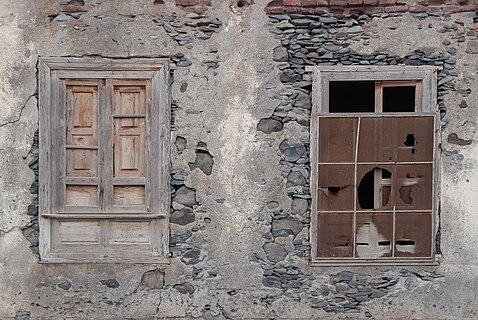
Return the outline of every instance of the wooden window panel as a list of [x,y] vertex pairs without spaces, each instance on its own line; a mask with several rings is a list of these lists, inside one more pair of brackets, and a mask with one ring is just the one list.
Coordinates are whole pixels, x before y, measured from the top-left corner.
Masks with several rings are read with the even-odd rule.
[[324,163],[328,163],[353,162],[355,153],[355,139],[357,124],[357,118],[320,118],[319,128],[320,132],[319,135],[320,139],[319,144],[320,145],[319,152],[319,162]]
[[[170,206],[169,179],[169,102],[167,61],[157,62],[139,59],[134,63],[112,60],[60,59],[40,59],[40,105],[42,117],[40,125],[42,169],[41,174],[40,254],[43,262],[88,262],[165,263],[168,247],[168,231],[167,218]],[[47,171],[51,176],[45,179]],[[58,167],[58,171],[51,170]]]
[[344,258],[353,256],[353,213],[318,213],[318,225],[320,229],[318,230],[319,238],[317,250],[317,256],[324,258]]
[[[353,265],[380,264],[434,264],[433,243],[435,200],[437,196],[435,154],[438,145],[435,137],[437,124],[435,111],[436,91],[436,69],[425,67],[314,67],[315,76],[313,86],[314,90],[311,129],[311,157],[312,169],[311,188],[313,193],[312,212],[318,212],[311,220],[312,256],[312,265],[348,264]],[[375,80],[375,113],[354,113],[354,107],[348,107],[345,100],[340,103],[341,111],[330,110],[328,94],[319,94],[329,91],[331,81],[342,81],[349,83]],[[329,204],[323,194],[324,187],[331,183],[322,169],[326,165],[334,168],[334,164],[354,167],[354,204],[352,210],[332,206],[338,213],[323,208]],[[330,230],[352,230],[352,255],[342,239],[350,239],[347,232],[336,231],[338,237],[330,236]],[[364,209],[358,200],[361,193],[370,195]],[[339,214],[351,214],[347,227],[343,215],[340,224],[335,216]],[[390,101],[395,96],[401,99],[397,94],[402,91],[407,95],[402,101]],[[363,193],[359,189],[363,179],[368,181]],[[343,124],[349,123],[348,128],[340,127],[336,119],[341,119]],[[421,227],[426,234],[417,233]],[[340,144],[343,150],[334,151]]]
[[430,257],[432,254],[432,243],[430,235],[432,231],[432,213],[415,213],[396,213],[396,229],[395,252],[395,256],[400,257]]
[[350,165],[320,165],[318,172],[319,176],[318,193],[318,211],[353,211],[354,207],[354,167]]
[[393,230],[393,215],[390,213],[383,213],[377,212],[375,213],[363,213],[357,214],[356,221],[356,257],[361,258],[369,258],[392,257]]

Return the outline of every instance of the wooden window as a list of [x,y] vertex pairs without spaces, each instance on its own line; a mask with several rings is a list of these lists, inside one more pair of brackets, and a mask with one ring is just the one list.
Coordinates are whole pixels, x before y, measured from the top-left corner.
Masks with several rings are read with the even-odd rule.
[[69,262],[166,263],[168,248],[168,216],[170,205],[169,166],[170,120],[168,65],[166,60],[134,59],[130,60],[43,58],[40,62],[40,196],[40,253],[42,262]]
[[314,102],[311,126],[312,200],[311,235],[313,265],[422,264],[435,264],[435,245],[438,180],[436,159],[438,123],[436,108],[436,69],[432,67],[389,67],[313,67],[314,76],[313,97]]

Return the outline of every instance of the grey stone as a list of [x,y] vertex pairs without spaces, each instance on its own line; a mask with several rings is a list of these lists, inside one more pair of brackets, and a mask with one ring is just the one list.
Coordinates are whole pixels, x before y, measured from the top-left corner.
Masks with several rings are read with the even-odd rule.
[[190,169],[193,170],[197,168],[204,172],[203,173],[207,175],[211,175],[214,162],[212,155],[207,151],[200,150],[196,150],[196,157],[195,162],[189,164]]
[[268,118],[265,118],[260,120],[257,126],[257,130],[261,131],[267,134],[271,134],[270,133],[282,131],[283,127],[282,123],[276,120]]
[[276,263],[282,260],[286,257],[287,253],[285,249],[281,246],[275,243],[266,243],[263,245],[263,249],[265,253],[267,259],[272,262]]
[[16,312],[14,320],[29,320],[31,315],[32,314],[28,311],[24,310],[18,310]]
[[185,283],[177,284],[173,286],[174,288],[182,294],[188,294],[190,295],[194,293],[195,291],[195,290],[194,286],[186,282]]
[[478,42],[476,41],[470,41],[467,43],[467,47],[465,51],[465,52],[471,54],[478,54]]
[[263,278],[262,283],[264,286],[269,287],[282,288],[282,284],[280,279],[276,277],[272,276],[268,276]]
[[452,133],[450,134],[449,134],[447,139],[448,143],[453,144],[459,145],[461,146],[470,145],[472,144],[472,140],[466,140],[458,137],[456,133]]
[[294,198],[292,201],[291,209],[291,213],[297,215],[301,215],[305,213],[307,211],[308,207],[308,201],[304,199],[298,198]]
[[152,270],[145,272],[142,277],[141,282],[144,287],[151,289],[162,289],[164,285],[164,273],[159,270]]
[[354,26],[348,29],[347,30],[348,33],[356,34],[357,33],[361,33],[365,31],[361,26]]
[[267,208],[272,209],[277,208],[279,207],[279,203],[276,201],[271,201],[266,204]]
[[62,282],[57,285],[58,287],[64,290],[68,290],[72,287],[71,283],[67,280]]
[[320,289],[319,290],[319,291],[322,296],[326,296],[329,295],[330,291],[330,289],[326,286],[325,285],[321,285]]
[[280,145],[279,148],[283,154],[284,158],[285,161],[292,162],[296,162],[301,156],[305,154],[306,150],[305,148],[302,144],[298,144],[290,145],[288,141],[284,140]]
[[459,105],[460,108],[467,108],[468,106],[466,101],[464,100],[462,100]]
[[373,290],[372,295],[371,293],[370,298],[374,299],[376,298],[380,298],[386,295],[387,293],[381,290]]
[[173,200],[174,201],[178,203],[182,204],[186,206],[191,207],[196,204],[196,191],[185,186],[183,186],[177,190]]
[[183,58],[183,59],[180,60],[177,64],[178,67],[186,67],[191,65],[192,63],[192,62],[188,60]]
[[305,94],[299,94],[295,100],[294,105],[296,107],[310,110],[312,108],[311,99],[309,95]]
[[54,22],[62,22],[74,19],[71,15],[67,15],[67,14],[62,13],[58,15],[51,21]]
[[287,178],[287,187],[298,186],[302,186],[306,184],[306,180],[302,173],[297,171],[294,171],[290,173]]
[[39,232],[33,228],[31,227],[29,227],[21,230],[25,238],[30,242],[32,246],[38,246],[39,236]]
[[101,284],[105,285],[106,287],[115,289],[119,287],[120,285],[116,279],[112,278],[113,279],[100,280]]
[[353,278],[353,273],[348,271],[343,271],[336,275],[333,275],[331,278],[332,283],[334,284],[338,282],[350,282]]
[[335,17],[331,16],[321,16],[319,21],[322,23],[326,24],[330,24],[335,23],[339,20]]
[[184,209],[174,211],[171,216],[170,221],[171,223],[181,225],[186,225],[195,221],[195,214],[194,214],[192,209],[188,208],[182,208]]
[[345,282],[340,282],[335,284],[335,288],[338,293],[342,293],[348,290],[349,289],[349,285]]
[[201,256],[201,252],[200,250],[196,248],[192,248],[185,253],[181,259],[181,261],[187,265],[192,265],[202,261],[203,259]]
[[296,235],[303,229],[303,224],[299,221],[294,219],[288,218],[284,219],[272,220],[272,233],[275,237],[277,235],[274,235],[280,233],[278,234],[284,235],[286,236],[290,234],[295,236]]

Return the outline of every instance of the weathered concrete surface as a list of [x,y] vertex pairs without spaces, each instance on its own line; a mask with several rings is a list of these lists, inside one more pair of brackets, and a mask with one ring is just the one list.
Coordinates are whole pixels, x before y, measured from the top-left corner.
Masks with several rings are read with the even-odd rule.
[[[476,40],[476,27],[469,13],[419,19],[408,14],[394,18],[374,18],[361,26],[370,37],[357,37],[348,48],[361,56],[384,50],[391,56],[402,57],[418,49],[445,55],[453,47],[457,75],[449,77],[456,87],[443,97],[447,112],[443,122],[441,192],[441,248],[443,255],[440,267],[311,268],[308,263],[308,223],[310,214],[307,208],[308,162],[308,123],[310,116],[307,88],[299,94],[279,81],[282,73],[274,59],[274,48],[281,46],[263,9],[268,1],[258,0],[253,5],[237,8],[234,2],[215,0],[204,18],[220,26],[205,40],[197,27],[180,25],[195,20],[170,0],[155,6],[152,0],[124,1],[85,1],[85,11],[77,19],[69,15],[51,23],[48,17],[62,12],[61,1],[0,0],[0,151],[0,318],[36,319],[189,318],[220,319],[313,319],[317,318],[380,319],[475,319],[478,308],[477,287],[478,230],[476,217],[478,182],[476,120],[478,55],[466,52],[468,43]],[[169,266],[135,265],[42,265],[20,229],[32,223],[27,209],[35,196],[34,175],[28,166],[34,134],[37,129],[36,86],[36,64],[39,56],[170,57],[176,64],[172,88],[174,127],[171,140],[174,191],[183,186],[195,191],[195,198],[187,197],[195,218],[193,223],[171,223],[171,257]],[[195,162],[197,146],[203,143],[214,160],[210,176],[188,164]],[[268,134],[256,129],[260,120],[273,116],[283,127]],[[473,143],[463,146],[446,142],[451,133]],[[185,209],[173,196],[173,210]],[[449,32],[440,32],[446,24],[457,28]],[[288,192],[305,196],[293,201]]]

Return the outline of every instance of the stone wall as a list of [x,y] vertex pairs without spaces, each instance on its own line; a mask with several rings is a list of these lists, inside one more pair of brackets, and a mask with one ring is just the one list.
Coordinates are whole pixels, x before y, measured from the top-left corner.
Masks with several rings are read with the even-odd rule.
[[[112,1],[87,0],[53,1],[0,0],[0,34],[4,40],[0,61],[2,80],[0,84],[0,245],[0,319],[149,319],[153,318],[244,319],[475,319],[478,308],[476,296],[478,221],[474,215],[478,185],[475,107],[478,101],[478,26],[474,2],[377,2],[285,0],[281,1],[164,0]],[[38,124],[36,64],[39,56],[97,57],[102,58],[157,57],[170,58],[172,107],[171,160],[170,265],[38,264]],[[438,105],[441,116],[441,168],[440,224],[436,252],[441,253],[440,266],[354,267],[310,267],[310,191],[309,134],[311,102],[311,74],[305,71],[305,65],[432,65],[441,67],[438,76]],[[414,12],[414,6],[426,8]]]

